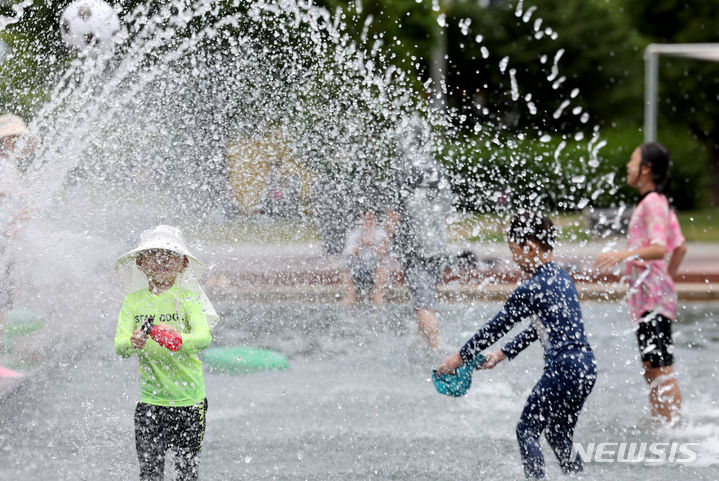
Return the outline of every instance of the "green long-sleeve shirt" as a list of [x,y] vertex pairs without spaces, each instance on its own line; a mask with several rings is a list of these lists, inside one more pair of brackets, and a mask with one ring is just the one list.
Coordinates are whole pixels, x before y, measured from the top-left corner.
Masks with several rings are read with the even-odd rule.
[[[162,406],[191,406],[202,402],[205,397],[205,386],[201,362],[198,357],[199,352],[209,346],[211,339],[209,327],[200,301],[196,295],[188,290],[175,285],[169,290],[156,295],[145,289],[134,292],[125,296],[119,317],[114,344],[116,352],[125,359],[138,353],[141,379],[140,402]],[[175,327],[182,334],[182,347],[178,351],[172,352],[149,338],[143,349],[139,350],[132,347],[130,339],[134,330],[138,329],[148,315],[154,315],[156,323],[164,322]]]

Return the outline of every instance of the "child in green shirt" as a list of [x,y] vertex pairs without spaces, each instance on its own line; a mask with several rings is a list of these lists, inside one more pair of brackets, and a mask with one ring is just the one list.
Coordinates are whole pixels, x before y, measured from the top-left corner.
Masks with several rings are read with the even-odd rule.
[[[198,357],[199,352],[211,343],[210,326],[218,317],[197,281],[205,268],[188,250],[181,238],[179,229],[161,224],[154,229],[143,232],[139,246],[117,260],[116,269],[129,292],[124,299],[119,317],[114,343],[116,352],[124,358],[138,355],[141,380],[140,400],[135,411],[135,435],[141,480],[162,480],[164,475],[164,459],[169,449],[175,453],[175,472],[178,480],[198,480],[199,455],[205,430],[207,403],[201,362]],[[161,336],[177,339],[177,344],[170,347],[163,347]],[[154,321],[155,328],[148,337],[149,324]]]

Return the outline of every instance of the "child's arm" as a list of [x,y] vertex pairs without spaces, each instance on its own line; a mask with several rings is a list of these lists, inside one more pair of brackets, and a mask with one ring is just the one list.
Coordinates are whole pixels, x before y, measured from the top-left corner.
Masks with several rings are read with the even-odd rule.
[[476,369],[490,369],[494,367],[506,358],[505,354],[501,349],[496,351],[485,354],[486,359],[485,363],[484,363]]
[[538,339],[538,336],[534,326],[530,326],[518,335],[501,349],[505,358],[511,360],[530,345],[530,344]]
[[667,268],[668,272],[673,279],[677,276],[678,269],[686,254],[687,250],[685,242],[682,243],[682,244],[673,250]]
[[198,353],[210,345],[212,338],[206,316],[202,309],[202,305],[199,299],[194,298],[190,301],[185,303],[185,308],[188,316],[191,329],[189,333],[181,333],[182,341],[182,346],[179,351],[194,354]]
[[524,330],[511,341],[505,345],[502,349],[489,353],[485,355],[486,359],[485,363],[478,367],[477,369],[490,369],[494,367],[499,363],[505,359],[511,360],[538,338],[535,328],[532,326]]
[[118,319],[116,334],[114,341],[115,352],[124,358],[130,357],[138,352],[132,345],[131,338],[135,329],[135,324],[133,316],[133,311],[126,298],[123,303]]
[[628,258],[635,256],[643,260],[653,260],[665,258],[666,250],[666,246],[659,244],[652,244],[652,245],[640,248],[629,250],[608,252],[600,254],[597,258],[594,264],[599,270],[603,271]]
[[471,339],[466,342],[459,352],[449,356],[441,363],[437,371],[441,374],[451,373],[464,362],[469,362],[481,351],[495,342],[505,334],[510,331],[517,322],[531,314],[531,294],[526,287],[520,286],[508,299],[504,307],[494,318],[479,329]]
[[466,342],[464,346],[460,349],[459,354],[465,362],[469,361],[479,352],[487,348],[512,329],[517,322],[531,314],[530,310],[529,293],[525,292],[523,288],[518,288],[510,297],[505,304],[504,308],[490,321],[480,328],[471,339]]

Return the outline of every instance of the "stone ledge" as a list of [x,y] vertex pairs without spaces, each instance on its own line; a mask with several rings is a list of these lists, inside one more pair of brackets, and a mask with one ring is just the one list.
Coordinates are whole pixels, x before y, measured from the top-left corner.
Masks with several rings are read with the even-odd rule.
[[[340,302],[343,296],[343,288],[335,284],[326,286],[306,284],[307,285],[283,286],[262,285],[254,286],[241,286],[226,285],[213,287],[208,293],[216,301],[247,300],[262,302],[283,301],[323,302],[321,303]],[[443,285],[438,288],[438,299],[444,302],[503,301],[517,285],[514,284],[489,284],[483,285],[467,284]],[[577,285],[581,301],[621,301],[626,294],[626,287],[619,284],[603,284],[581,283]],[[719,301],[719,284],[709,283],[681,283],[676,285],[679,301]],[[387,302],[410,302],[405,286],[385,289],[385,298]]]

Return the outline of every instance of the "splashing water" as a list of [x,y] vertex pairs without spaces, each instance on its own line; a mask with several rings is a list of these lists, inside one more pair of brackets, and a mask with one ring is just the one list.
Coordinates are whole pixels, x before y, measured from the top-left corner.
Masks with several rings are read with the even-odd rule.
[[[40,108],[31,126],[42,140],[26,176],[38,216],[57,216],[57,204],[70,203],[64,224],[76,230],[132,238],[139,228],[163,219],[169,222],[221,216],[229,210],[256,211],[258,198],[236,193],[261,189],[252,177],[269,178],[268,169],[282,170],[283,156],[294,160],[283,176],[310,187],[300,187],[315,213],[345,211],[356,212],[380,199],[380,205],[391,202],[383,192],[397,190],[395,180],[407,168],[397,155],[398,139],[405,135],[407,126],[401,120],[421,111],[431,130],[444,134],[432,136],[432,155],[450,169],[453,183],[477,182],[475,207],[486,205],[483,193],[497,191],[497,184],[510,183],[509,190],[517,189],[511,207],[526,201],[528,190],[542,190],[540,185],[511,185],[512,172],[466,177],[465,165],[476,164],[476,154],[458,155],[452,148],[472,149],[479,143],[455,128],[456,112],[435,113],[409,86],[409,74],[387,64],[378,41],[357,45],[344,30],[351,19],[331,16],[326,10],[295,2],[251,2],[244,15],[221,15],[214,1],[206,0],[189,7],[183,1],[171,2],[152,16],[142,5],[122,18],[123,30],[116,54],[82,55],[60,71],[47,103]],[[520,92],[523,88],[517,69],[509,69],[511,99],[517,103],[523,95],[528,113],[536,115],[538,99]],[[567,198],[551,200],[569,208],[583,202],[569,173],[552,181],[574,186]],[[528,159],[514,153],[510,144],[506,144],[509,170],[523,170]],[[503,126],[489,116],[483,130],[489,142]],[[547,80],[559,82],[559,62],[564,50],[558,50]],[[537,8],[524,9],[520,1],[516,12],[527,24]],[[275,159],[258,159],[272,146],[284,152]],[[553,116],[558,118],[571,101],[562,99]],[[500,73],[506,73],[510,58],[504,57],[499,64]],[[548,201],[545,195],[533,196],[539,206]],[[481,161],[479,171],[492,172],[492,167]],[[581,190],[601,190],[599,185],[585,185]],[[235,151],[234,164],[228,165],[227,156]],[[469,32],[471,22],[462,22],[462,30]],[[185,222],[194,234],[195,222]],[[258,143],[265,144],[264,150],[251,147]],[[551,149],[540,155],[552,159]],[[22,9],[13,21],[21,21]]]
[[[259,194],[244,204],[232,195],[256,189],[258,176],[267,184],[271,175],[280,172],[292,182],[300,183],[307,204],[311,198],[315,212],[354,212],[382,201],[382,189],[393,181],[392,169],[406,169],[396,159],[397,142],[410,128],[404,120],[414,111],[424,111],[436,129],[441,124],[406,85],[406,73],[387,65],[377,45],[356,44],[344,30],[344,24],[325,10],[298,2],[250,2],[243,15],[218,15],[216,2],[207,0],[189,5],[181,1],[169,3],[153,15],[142,5],[125,16],[116,52],[84,51],[66,67],[58,63],[54,86],[29,127],[41,141],[24,176],[34,212],[16,246],[25,253],[40,251],[48,253],[44,269],[36,269],[39,258],[26,265],[34,290],[55,291],[51,284],[62,278],[68,291],[53,297],[47,312],[70,312],[72,306],[82,305],[85,316],[103,309],[102,288],[88,292],[85,283],[117,286],[104,272],[112,273],[110,258],[135,241],[140,230],[159,222],[180,224],[191,239],[204,229],[207,219],[222,219],[228,210],[256,211]],[[3,25],[22,24],[22,3],[15,18],[3,19]],[[352,216],[330,215],[345,230]],[[228,165],[227,153],[235,152],[235,165]],[[99,251],[90,253],[86,246],[96,243]],[[74,319],[65,322],[70,330]],[[233,169],[242,173],[232,178]]]
[[[614,185],[613,175],[596,176],[600,151],[606,144],[595,130],[580,150],[569,147],[572,140],[584,141],[582,131],[558,136],[546,131],[524,132],[509,140],[501,136],[511,121],[498,113],[487,111],[471,138],[458,127],[458,112],[436,112],[411,86],[410,74],[387,63],[380,39],[369,39],[366,33],[373,18],[367,16],[360,44],[349,36],[346,26],[357,19],[338,16],[300,1],[248,2],[243,15],[223,15],[216,1],[204,0],[190,4],[175,0],[151,15],[143,5],[124,16],[117,51],[96,55],[84,54],[64,65],[58,62],[47,102],[38,109],[30,128],[41,140],[25,176],[34,212],[13,247],[21,288],[18,298],[47,316],[55,328],[38,340],[39,349],[54,350],[57,357],[82,348],[94,337],[107,345],[122,294],[111,268],[115,257],[136,241],[140,230],[159,222],[179,224],[191,240],[233,212],[250,215],[259,211],[270,178],[293,185],[302,206],[293,215],[312,218],[344,233],[354,214],[368,207],[390,207],[398,194],[398,178],[404,178],[413,163],[399,155],[404,140],[417,134],[425,139],[421,157],[443,165],[453,185],[474,184],[475,196],[466,202],[476,209],[506,213],[523,204],[566,209],[581,208]],[[405,454],[381,442],[393,436],[379,419],[398,413],[387,393],[401,397],[407,409],[398,425],[410,425],[412,414],[439,412],[438,399],[425,397],[415,412],[412,385],[421,384],[423,374],[414,371],[409,382],[403,378],[404,369],[419,362],[397,353],[396,334],[404,328],[369,315],[373,328],[366,333],[355,317],[344,319],[328,306],[254,306],[261,314],[257,325],[227,327],[227,335],[273,345],[295,355],[303,375],[281,378],[295,395],[308,385],[320,391],[313,368],[328,378],[332,388],[325,399],[307,394],[314,418],[292,403],[282,427],[293,414],[304,422],[286,437],[270,428],[282,406],[270,402],[285,393],[277,382],[263,388],[249,381],[230,387],[216,379],[209,381],[227,394],[215,422],[247,416],[249,429],[268,450],[233,445],[248,476],[271,478],[261,464],[269,461],[280,437],[301,463],[296,477],[318,475],[301,460],[321,465],[326,458],[307,448],[306,438],[330,450],[334,441],[342,440],[342,456],[362,451],[376,463],[385,449],[399,459]],[[497,63],[483,45],[480,54],[509,78],[509,96],[515,109],[555,112],[555,119],[570,113],[589,123],[589,114],[571,103],[580,93],[573,89],[569,98],[537,99],[507,56]],[[490,392],[483,392],[452,408],[456,421],[438,430],[423,451],[453,438],[456,431],[470,441],[475,420],[499,427],[498,421],[470,415]],[[342,428],[318,428],[312,423],[329,411],[337,425],[368,416],[361,395],[377,400],[366,432],[346,438]],[[372,343],[396,363],[389,378],[378,380],[373,376],[350,377],[359,356],[380,371],[383,367],[365,346]],[[557,35],[537,17],[538,10],[518,2],[515,13],[535,35]],[[341,458],[332,468],[339,472],[349,464],[365,478],[388,479],[407,468],[394,464],[381,473],[360,470],[363,460]],[[482,461],[503,473],[518,474],[500,461],[515,451],[513,438],[501,437],[496,453]],[[106,415],[105,422],[116,427],[124,421],[104,407],[82,406],[89,418],[74,422],[84,428]],[[539,61],[549,69],[546,76],[559,92],[564,80],[559,67],[564,51],[559,50]],[[93,391],[92,368],[85,360],[78,369],[87,394],[113,406],[111,396]],[[17,3],[14,18],[0,18],[0,30],[22,23],[23,12],[32,2]],[[234,437],[229,429],[211,432],[212,454]],[[85,437],[97,451],[118,441],[93,433]],[[504,381],[498,389],[500,401],[526,387]],[[447,466],[409,458],[437,478]],[[135,382],[121,376],[102,385],[111,393],[113,380],[127,393]],[[97,351],[90,361],[117,369],[105,351]],[[518,147],[530,137],[543,149],[527,155]],[[256,390],[269,403],[258,409],[245,397]],[[233,467],[219,459],[210,472],[223,477]],[[460,464],[455,479],[479,469],[474,465]],[[560,186],[561,196],[551,199],[545,188],[550,182]],[[460,319],[471,314],[453,305],[447,317]],[[590,427],[612,431],[596,416],[589,416]],[[344,388],[352,395],[347,416],[338,407],[345,403]],[[610,332],[598,329],[601,341],[614,341]],[[433,423],[426,421],[414,430],[432,432]],[[59,388],[51,382],[53,402],[60,402]],[[614,373],[610,382],[620,386],[625,376]],[[462,22],[462,33],[469,36],[472,23]],[[89,466],[87,472],[103,473],[104,466]],[[113,466],[128,467],[127,460],[114,459]],[[123,436],[122,453],[132,451]],[[564,158],[578,159],[568,169]],[[66,467],[69,478],[79,472]],[[65,426],[58,417],[51,426]],[[612,402],[606,391],[602,403]],[[192,248],[208,249],[202,242]]]

